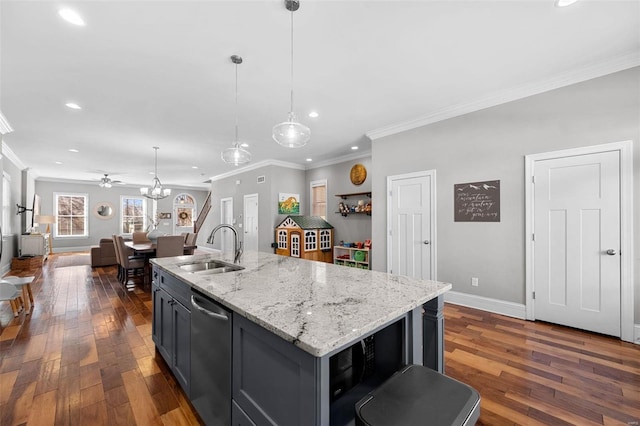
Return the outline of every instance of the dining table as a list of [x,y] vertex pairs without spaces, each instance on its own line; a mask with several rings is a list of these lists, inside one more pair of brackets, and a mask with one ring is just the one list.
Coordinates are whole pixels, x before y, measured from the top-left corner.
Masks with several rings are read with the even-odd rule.
[[[156,248],[156,244],[152,242],[136,243],[132,241],[125,241],[125,245],[133,250],[135,254],[139,255],[143,255],[150,258],[155,257]],[[184,244],[184,252],[185,254],[190,251],[194,250],[198,247],[195,245]]]

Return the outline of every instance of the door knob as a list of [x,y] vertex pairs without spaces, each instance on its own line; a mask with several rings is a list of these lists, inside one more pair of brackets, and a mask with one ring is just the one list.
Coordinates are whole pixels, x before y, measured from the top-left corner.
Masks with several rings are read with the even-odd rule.
[[606,254],[611,255],[616,255],[617,253],[615,249],[608,249],[606,252]]
[[430,241],[429,240],[425,240],[422,242],[426,245],[430,244]]

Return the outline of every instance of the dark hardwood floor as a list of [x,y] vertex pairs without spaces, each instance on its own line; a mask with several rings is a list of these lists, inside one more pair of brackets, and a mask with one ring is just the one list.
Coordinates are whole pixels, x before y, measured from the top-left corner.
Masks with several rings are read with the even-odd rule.
[[[41,270],[30,272],[37,277],[33,287],[35,306],[31,314],[13,317],[8,301],[0,303],[0,425],[153,425],[197,425],[199,420],[162,359],[155,351],[151,336],[151,295],[139,287],[127,292],[117,280],[115,267],[93,268],[69,258],[80,254],[52,255]],[[528,322],[448,304],[445,310],[447,374],[475,387],[482,396],[480,425],[638,425],[640,421],[640,347],[607,337],[549,324]]]

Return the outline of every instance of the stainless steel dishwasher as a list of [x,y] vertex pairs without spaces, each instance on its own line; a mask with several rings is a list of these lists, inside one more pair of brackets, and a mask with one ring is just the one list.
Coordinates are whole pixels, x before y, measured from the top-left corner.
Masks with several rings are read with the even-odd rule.
[[191,379],[190,386],[191,400],[198,413],[206,425],[231,425],[231,363],[232,313],[221,305],[192,289],[191,296]]

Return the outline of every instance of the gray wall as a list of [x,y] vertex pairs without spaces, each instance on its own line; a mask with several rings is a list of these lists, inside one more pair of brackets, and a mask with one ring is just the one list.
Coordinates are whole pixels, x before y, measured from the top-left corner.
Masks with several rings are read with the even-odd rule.
[[[309,213],[311,193],[310,182],[317,180],[327,179],[327,221],[334,226],[334,238],[336,246],[342,240],[346,242],[363,241],[371,238],[371,231],[372,223],[371,216],[359,214],[355,214],[344,217],[338,213],[338,203],[343,200],[334,194],[370,192],[372,187],[371,166],[371,156],[361,158],[307,170],[306,175],[306,201],[305,210]],[[366,180],[359,186],[352,184],[350,178],[350,171],[353,165],[360,163],[364,165],[368,173]],[[365,204],[372,201],[372,211],[376,210],[376,206],[371,199],[364,195],[350,198],[346,202],[350,204],[356,204],[359,199],[363,200]]]
[[[35,191],[41,198],[43,215],[52,215],[54,211],[54,193],[61,192],[88,194],[89,222],[89,236],[76,238],[57,238],[53,240],[53,252],[82,250],[98,244],[101,238],[108,238],[115,234],[120,234],[120,195],[140,195],[139,188],[114,185],[112,188],[100,188],[98,184],[76,183],[36,180],[35,185]],[[157,212],[173,212],[173,200],[176,195],[183,192],[189,193],[196,199],[198,212],[201,208],[208,192],[199,190],[188,190],[172,188],[172,195],[164,199],[158,201]],[[99,202],[110,202],[115,208],[114,217],[106,220],[97,218],[93,213],[93,207]],[[168,234],[174,233],[170,220],[160,222],[158,229]],[[152,201],[148,199],[147,208],[148,215],[152,216]],[[198,245],[203,239],[204,229],[198,236]],[[45,226],[40,226],[42,232]]]
[[[640,67],[606,76],[383,138],[373,142],[372,159],[373,193],[385,194],[387,176],[425,170],[435,169],[437,174],[437,207],[438,279],[452,283],[455,291],[519,303],[525,303],[525,240],[524,155],[629,140],[634,141],[634,227],[636,318],[640,318],[640,196],[640,111]],[[501,223],[453,223],[453,184],[483,180],[501,180]],[[376,196],[373,219],[374,269],[386,271],[386,196]],[[470,287],[471,276],[479,277],[479,287]]]
[[[306,195],[304,186],[305,178],[305,171],[270,165],[214,181],[211,183],[213,213],[209,219],[212,227],[221,223],[220,202],[222,198],[233,197],[233,209],[236,229],[243,231],[237,225],[243,222],[244,195],[257,193],[259,202],[258,247],[259,251],[273,252],[271,245],[274,241],[274,227],[287,216],[277,215],[278,207],[278,192],[301,194],[301,214],[308,214],[308,205],[305,212]],[[220,248],[220,238],[218,237],[212,246],[206,245],[218,249]],[[265,182],[260,184],[257,183],[257,176],[265,176]],[[243,240],[243,232],[239,233]]]

